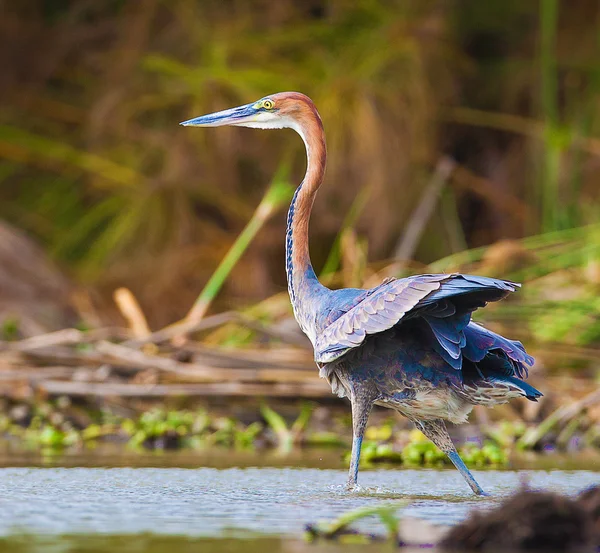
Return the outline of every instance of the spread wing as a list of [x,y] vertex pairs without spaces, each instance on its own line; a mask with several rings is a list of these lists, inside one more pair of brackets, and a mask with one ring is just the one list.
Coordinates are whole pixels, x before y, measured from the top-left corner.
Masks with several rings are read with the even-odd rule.
[[321,364],[335,361],[351,349],[360,346],[367,336],[385,331],[404,320],[422,315],[432,328],[446,357],[453,366],[458,363],[465,340],[463,331],[470,321],[470,313],[490,301],[497,301],[518,288],[518,284],[507,281],[475,276],[454,274],[424,275],[386,282],[368,292],[362,300],[318,333],[314,346],[316,362]]

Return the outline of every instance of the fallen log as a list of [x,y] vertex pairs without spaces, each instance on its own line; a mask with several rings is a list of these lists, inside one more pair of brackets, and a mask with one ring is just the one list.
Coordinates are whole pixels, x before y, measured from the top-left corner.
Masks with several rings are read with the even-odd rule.
[[253,383],[231,382],[195,384],[161,384],[151,385],[124,383],[100,383],[63,381],[48,379],[36,383],[37,388],[51,395],[84,396],[95,396],[108,397],[112,396],[127,397],[193,397],[225,396],[230,397],[252,396],[275,397],[299,397],[310,398],[331,397],[330,387],[323,381],[296,383]]

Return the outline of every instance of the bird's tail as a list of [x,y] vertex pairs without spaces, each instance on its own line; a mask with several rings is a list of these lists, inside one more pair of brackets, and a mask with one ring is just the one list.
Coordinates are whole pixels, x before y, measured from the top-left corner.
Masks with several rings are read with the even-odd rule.
[[531,385],[524,381],[516,377],[500,375],[491,375],[486,377],[486,380],[503,385],[507,385],[511,388],[521,391],[523,396],[532,401],[537,401],[537,399],[543,395],[541,392]]
[[508,339],[476,323],[471,321],[464,331],[466,338],[466,345],[463,349],[464,357],[477,364],[482,369],[486,365],[492,370],[508,376],[515,376],[525,379],[528,375],[528,366],[532,366],[534,362],[533,357],[527,354],[521,342]]
[[527,365],[533,364],[533,358],[526,353],[521,343],[507,339],[474,323],[470,323],[465,330],[467,344],[463,351],[465,358],[463,366],[463,377],[465,382],[483,390],[488,389],[487,396],[502,400],[503,396],[510,397],[523,396],[532,401],[537,401],[543,394],[534,387],[523,380],[527,377]]

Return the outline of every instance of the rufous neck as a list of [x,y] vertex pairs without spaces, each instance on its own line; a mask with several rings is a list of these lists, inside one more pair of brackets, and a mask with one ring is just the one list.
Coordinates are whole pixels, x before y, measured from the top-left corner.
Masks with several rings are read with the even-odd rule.
[[294,127],[305,143],[307,156],[307,167],[305,177],[295,193],[288,213],[286,243],[286,268],[289,292],[295,311],[298,295],[302,295],[304,285],[309,281],[316,280],[310,259],[309,248],[309,223],[310,215],[316,194],[323,180],[326,163],[326,147],[323,126],[318,114],[315,109],[309,117],[304,117],[302,122],[297,122]]

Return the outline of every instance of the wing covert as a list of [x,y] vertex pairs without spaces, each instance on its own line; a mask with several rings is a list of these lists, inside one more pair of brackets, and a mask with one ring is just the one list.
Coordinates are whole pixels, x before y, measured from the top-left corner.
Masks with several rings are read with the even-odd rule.
[[395,325],[422,300],[434,291],[439,289],[442,281],[452,277],[454,275],[425,275],[417,277],[390,281],[376,288],[359,303],[330,324],[317,336],[315,347],[315,362],[320,363],[329,363],[339,358],[350,349],[356,347],[362,343],[367,335],[378,333],[390,329]]
[[[471,312],[491,301],[498,301],[520,286],[513,282],[470,275],[455,274],[430,274],[386,281],[377,287],[365,292],[362,298],[316,334],[314,346],[316,362],[320,364],[329,363],[341,357],[350,349],[360,346],[367,336],[388,330],[405,318],[421,316],[429,325],[436,339],[435,348],[452,367],[458,370],[462,365],[462,350],[467,345],[464,330],[469,323]],[[477,355],[471,348],[467,347],[469,355]]]

